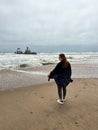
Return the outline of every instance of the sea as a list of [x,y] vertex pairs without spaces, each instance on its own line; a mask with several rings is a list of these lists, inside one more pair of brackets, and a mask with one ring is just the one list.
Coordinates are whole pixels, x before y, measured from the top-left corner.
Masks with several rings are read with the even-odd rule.
[[[39,53],[36,55],[27,55],[23,54],[7,53],[0,53],[0,70],[5,70],[3,69],[10,70],[18,70],[22,67],[36,67],[46,65],[54,64],[58,63],[58,56],[60,52],[55,52],[57,53]],[[98,65],[98,52],[63,52],[66,56],[68,60],[72,64],[93,64]]]
[[[56,65],[59,62],[58,57],[58,56],[60,52],[51,53],[47,53],[43,52],[45,53],[39,53],[36,55],[15,54],[13,53],[0,53],[0,91],[16,88],[29,86],[37,84],[48,83],[48,78],[47,76],[50,72]],[[77,78],[98,78],[98,52],[63,52],[66,56],[68,60],[71,64],[72,68],[72,79]],[[51,82],[53,81],[52,79]]]

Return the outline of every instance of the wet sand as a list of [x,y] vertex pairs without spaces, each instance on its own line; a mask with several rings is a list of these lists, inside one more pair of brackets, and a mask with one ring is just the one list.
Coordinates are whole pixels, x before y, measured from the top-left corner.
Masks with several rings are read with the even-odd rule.
[[[54,65],[45,65],[47,66],[36,67],[32,67],[20,68],[20,70],[4,70],[0,71],[0,91],[5,90],[17,88],[29,86],[34,85],[45,83],[49,83],[48,82],[47,76],[51,70],[56,66]],[[72,78],[98,78],[98,64],[72,64]]]
[[67,100],[64,105],[61,105],[57,104],[56,100],[57,96],[57,92],[55,83],[43,83],[45,84],[27,86],[23,88],[19,88],[10,90],[2,91],[0,93],[0,130],[98,130],[98,79],[96,78],[88,79],[80,78],[82,79],[77,78],[79,79],[74,79],[74,82],[68,86],[67,91]]

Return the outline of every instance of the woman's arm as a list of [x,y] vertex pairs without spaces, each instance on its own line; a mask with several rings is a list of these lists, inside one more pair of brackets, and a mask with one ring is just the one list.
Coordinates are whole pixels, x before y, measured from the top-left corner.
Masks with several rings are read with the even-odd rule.
[[61,67],[61,62],[57,64],[55,68],[51,71],[49,76],[51,77],[53,75],[57,74]]

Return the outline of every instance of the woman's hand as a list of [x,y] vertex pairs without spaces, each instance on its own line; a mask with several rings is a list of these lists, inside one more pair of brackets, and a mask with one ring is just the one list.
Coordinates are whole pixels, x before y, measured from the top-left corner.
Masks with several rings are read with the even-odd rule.
[[48,76],[49,79],[50,75],[50,73]]
[[48,76],[48,81],[50,81],[50,73]]

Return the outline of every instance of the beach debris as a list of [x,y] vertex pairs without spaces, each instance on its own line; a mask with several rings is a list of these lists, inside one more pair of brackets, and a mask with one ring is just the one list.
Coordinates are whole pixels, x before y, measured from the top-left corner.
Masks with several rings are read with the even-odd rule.
[[41,64],[44,65],[49,65],[56,64],[54,62],[45,60],[42,60]]
[[21,68],[24,67],[28,67],[28,64],[21,64],[20,66]]

